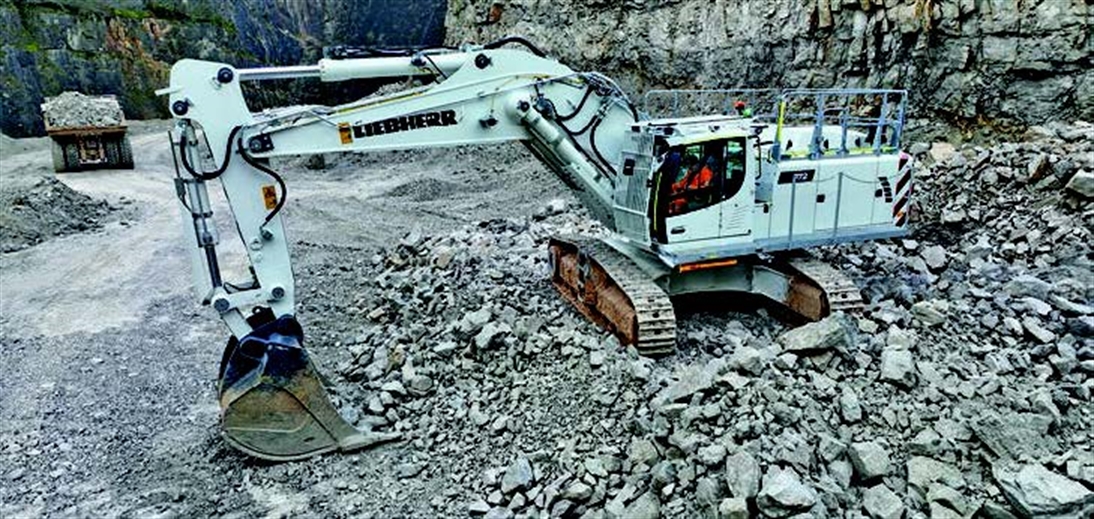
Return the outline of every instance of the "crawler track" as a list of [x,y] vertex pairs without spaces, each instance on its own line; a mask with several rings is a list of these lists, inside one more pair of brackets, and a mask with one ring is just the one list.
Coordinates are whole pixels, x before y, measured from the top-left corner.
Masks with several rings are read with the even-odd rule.
[[793,274],[791,301],[787,302],[791,308],[811,320],[818,320],[832,313],[838,312],[853,313],[861,311],[865,305],[858,287],[841,272],[825,262],[810,258],[808,259],[795,259],[787,262]]
[[642,355],[651,356],[669,355],[675,351],[675,313],[669,296],[628,258],[610,246],[597,239],[577,236],[553,236],[549,246],[552,269],[552,282],[565,298],[590,320],[614,334],[625,344],[633,344]]

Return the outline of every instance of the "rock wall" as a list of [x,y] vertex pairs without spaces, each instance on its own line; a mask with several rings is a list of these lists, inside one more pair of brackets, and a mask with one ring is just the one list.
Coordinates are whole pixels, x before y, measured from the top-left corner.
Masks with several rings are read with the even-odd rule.
[[71,89],[90,94],[117,94],[129,118],[166,116],[165,105],[152,92],[166,83],[170,63],[185,56],[241,64],[293,64],[317,58],[323,45],[342,43],[365,45],[435,45],[447,36],[448,42],[485,41],[507,34],[523,34],[577,69],[598,69],[619,78],[632,93],[655,88],[810,86],[904,87],[912,90],[913,116],[944,120],[962,126],[1037,124],[1052,120],[1094,119],[1094,6],[1085,0],[581,0],[404,0],[396,3],[367,0],[189,0],[181,3],[156,0],[0,0],[0,131],[19,137],[43,132],[38,106],[43,98]]
[[226,3],[216,0],[191,0],[176,2],[161,0],[0,0],[0,130],[11,136],[37,135],[45,131],[38,108],[43,99],[69,89],[89,94],[116,94],[128,117],[136,119],[167,116],[165,101],[154,96],[154,90],[166,85],[170,64],[184,57],[219,60],[239,65],[272,64],[294,64],[319,57],[322,46],[337,44],[390,46],[409,45],[436,45],[443,39],[444,0],[402,0],[395,9],[391,3],[366,0],[238,0]]
[[1092,34],[1092,3],[1080,0],[740,0],[448,0],[448,42],[485,41],[507,34],[525,35],[562,60],[580,69],[597,69],[618,77],[632,93],[652,88],[818,87],[841,86],[908,88],[911,92],[913,115],[944,120],[959,126],[1037,124],[1052,120],[1094,119],[1094,38]]

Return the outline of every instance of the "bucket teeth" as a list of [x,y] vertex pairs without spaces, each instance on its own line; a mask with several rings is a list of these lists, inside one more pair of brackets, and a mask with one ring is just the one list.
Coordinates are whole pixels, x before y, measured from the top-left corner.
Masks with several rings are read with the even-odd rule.
[[675,350],[676,341],[674,309],[668,295],[628,258],[610,246],[596,239],[583,237],[557,236],[551,239],[549,247],[552,265],[552,282],[562,295],[584,315],[596,324],[617,336],[622,343],[634,345],[640,354],[651,356],[671,355]]
[[219,385],[223,435],[232,446],[254,457],[276,461],[286,461],[306,458],[334,450],[349,451],[396,439],[399,435],[360,431],[345,421],[333,407],[306,350],[302,346],[303,333],[299,324],[292,316],[285,316],[259,327],[239,341],[230,341],[224,357]]

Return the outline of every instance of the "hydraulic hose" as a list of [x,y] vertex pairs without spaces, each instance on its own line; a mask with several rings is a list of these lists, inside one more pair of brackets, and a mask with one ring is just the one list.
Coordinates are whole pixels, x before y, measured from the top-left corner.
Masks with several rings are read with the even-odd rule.
[[271,212],[265,217],[263,225],[267,224],[282,210],[287,194],[287,187],[282,177],[273,170],[254,159],[246,150],[242,142],[242,138],[236,136],[243,126],[235,126],[231,131],[226,143],[225,156],[224,162],[215,170],[210,172],[196,171],[189,162],[186,151],[187,145],[185,135],[180,140],[180,149],[181,161],[184,169],[193,176],[202,180],[207,181],[216,179],[226,171],[231,162],[232,142],[236,141],[239,154],[249,165],[273,178],[279,186],[281,193],[277,203]]
[[483,45],[483,48],[490,50],[496,49],[511,43],[515,43],[523,46],[527,48],[535,55],[542,58],[547,57],[546,53],[528,40],[519,36],[507,36]]
[[630,100],[629,98],[623,97],[632,115],[634,122],[640,122],[640,117],[636,107]]
[[579,130],[575,132],[570,131],[567,126],[567,130],[572,136],[582,135],[595,125],[598,125],[601,119],[599,116],[594,115],[585,126],[584,126]]
[[580,113],[587,101],[591,96],[594,89],[586,86],[586,91],[579,103],[572,113],[565,115],[561,115],[557,117],[557,121],[564,122],[574,118]]
[[246,163],[273,178],[277,183],[281,191],[281,195],[278,200],[275,206],[267,215],[264,220],[263,225],[268,224],[281,210],[287,197],[287,189],[286,184],[281,176],[272,169],[252,157],[246,150],[243,145],[241,136],[237,142],[240,155]]
[[603,119],[599,119],[592,127],[589,137],[589,141],[596,157],[607,167],[608,171],[613,171],[611,164],[606,160],[599,150],[596,144],[596,131]]
[[324,57],[335,60],[368,58],[383,57],[395,57],[412,56],[419,52],[434,50],[442,50],[457,51],[456,47],[446,46],[431,48],[422,48],[416,47],[396,48],[357,47],[355,46],[338,45],[323,48]]
[[225,172],[229,165],[231,160],[231,147],[232,143],[242,126],[235,126],[231,131],[226,142],[226,148],[224,154],[224,162],[215,170],[211,172],[200,172],[194,169],[190,163],[186,152],[187,144],[186,136],[182,134],[179,145],[182,164],[185,170],[193,176],[202,180],[213,180],[217,178]]

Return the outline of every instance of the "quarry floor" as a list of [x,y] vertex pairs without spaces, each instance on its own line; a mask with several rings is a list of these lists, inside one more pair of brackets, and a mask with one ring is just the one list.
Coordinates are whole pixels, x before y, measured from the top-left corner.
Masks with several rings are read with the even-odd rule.
[[[598,230],[560,182],[517,145],[274,161],[289,185],[285,217],[307,346],[330,384],[333,403],[350,422],[403,434],[402,440],[363,451],[279,464],[262,463],[230,449],[219,435],[215,374],[229,331],[192,293],[188,244],[175,195],[167,121],[149,121],[131,126],[136,169],[53,174],[48,140],[0,138],[0,254],[0,517],[488,517],[658,518],[740,515],[793,516],[1008,516],[1008,510],[1036,510],[1062,517],[1094,514],[1094,288],[1091,198],[1064,187],[1071,178],[1094,167],[1090,124],[1038,128],[1018,143],[911,143],[917,166],[911,237],[815,249],[812,253],[843,270],[867,297],[867,310],[791,330],[762,310],[705,313],[677,305],[677,354],[654,360],[641,358],[581,318],[547,283],[546,238]],[[242,251],[222,192],[210,185],[221,242],[221,264],[228,280],[243,281]]]
[[[57,175],[69,187],[120,208],[95,231],[65,235],[17,252],[0,255],[0,353],[5,367],[0,377],[0,517],[198,517],[219,514],[242,517],[295,515],[304,511],[323,516],[347,513],[332,496],[335,482],[362,479],[368,488],[391,488],[392,468],[409,450],[397,443],[352,456],[328,456],[310,463],[270,466],[250,460],[229,449],[218,436],[215,385],[217,365],[228,333],[210,308],[199,306],[190,288],[190,266],[172,180],[174,169],[166,134],[170,122],[135,122],[131,134],[136,170],[101,170]],[[482,219],[529,214],[551,197],[566,197],[565,190],[519,147],[456,153],[387,154],[315,172],[291,163],[288,208],[291,237],[319,249],[345,247],[365,253],[419,228],[439,232]],[[19,176],[52,175],[47,139],[6,140],[0,175],[10,184]],[[228,264],[241,257],[222,193],[212,189]],[[251,484],[251,473],[280,473],[283,484]],[[320,253],[297,252],[296,272],[306,271]],[[322,366],[327,345],[308,345]],[[467,167],[468,157],[490,161],[490,168]],[[423,513],[424,503],[406,503],[404,513]],[[301,288],[315,282],[297,274]],[[424,481],[412,484],[444,486],[444,482]]]

